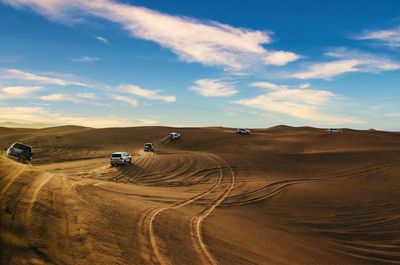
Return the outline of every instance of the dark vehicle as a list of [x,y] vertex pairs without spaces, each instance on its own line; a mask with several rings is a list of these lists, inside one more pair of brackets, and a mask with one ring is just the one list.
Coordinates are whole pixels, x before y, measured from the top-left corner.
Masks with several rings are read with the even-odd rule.
[[22,162],[31,162],[33,157],[33,154],[32,147],[28,145],[16,142],[15,142],[6,150],[5,155],[9,158]]
[[238,128],[237,130],[236,128],[236,133],[239,134],[250,134],[250,130],[245,128]]
[[144,151],[148,152],[149,151],[153,152],[155,149],[154,145],[151,143],[145,143],[144,147]]

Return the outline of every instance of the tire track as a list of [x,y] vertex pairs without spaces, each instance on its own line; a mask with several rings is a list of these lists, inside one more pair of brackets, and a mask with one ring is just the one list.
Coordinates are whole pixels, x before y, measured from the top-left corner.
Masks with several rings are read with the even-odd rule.
[[[197,215],[192,218],[191,223],[191,227],[192,231],[191,232],[195,242],[206,262],[213,265],[217,265],[217,262],[213,256],[208,249],[207,245],[204,241],[204,238],[202,232],[202,225],[204,221],[215,209],[217,207],[225,200],[234,187],[235,183],[235,175],[230,165],[226,161],[221,158],[216,156],[218,158],[223,161],[229,171],[231,177],[229,184],[222,194],[210,205],[202,211]],[[221,168],[221,164],[218,164],[218,167]]]
[[155,233],[154,232],[154,222],[158,215],[168,210],[177,209],[183,207],[200,199],[206,196],[214,191],[221,185],[223,177],[223,172],[221,167],[212,155],[204,153],[199,154],[202,155],[212,160],[216,164],[218,169],[220,173],[218,178],[216,182],[212,187],[201,193],[189,199],[179,202],[173,204],[165,207],[153,209],[148,211],[142,219],[143,225],[141,226],[146,227],[147,224],[147,231],[144,233],[147,234],[148,240],[150,244],[151,253],[150,256],[152,262],[158,264],[163,265],[170,264],[167,260],[161,253],[158,247]]
[[[224,202],[223,206],[228,206],[249,204],[261,201],[272,197],[276,195],[288,187],[294,185],[306,183],[313,183],[334,181],[352,179],[357,178],[361,178],[370,176],[375,171],[383,169],[382,166],[389,167],[397,166],[399,161],[389,161],[391,162],[384,163],[377,166],[373,166],[361,169],[358,169],[335,174],[333,177],[311,178],[307,178],[294,180],[285,180],[274,182],[257,189],[250,192],[230,197]],[[264,194],[261,193],[270,188],[275,188],[271,191]]]
[[3,197],[6,192],[19,176],[22,174],[26,167],[26,165],[22,165],[18,171],[14,174],[1,191],[0,196],[0,201],[3,201]]
[[41,182],[33,191],[33,193],[28,203],[29,203],[29,205],[26,213],[27,215],[27,219],[28,217],[31,222],[32,218],[32,211],[33,207],[37,200],[40,192],[42,188],[46,185],[53,176],[52,174],[46,174],[47,176]]

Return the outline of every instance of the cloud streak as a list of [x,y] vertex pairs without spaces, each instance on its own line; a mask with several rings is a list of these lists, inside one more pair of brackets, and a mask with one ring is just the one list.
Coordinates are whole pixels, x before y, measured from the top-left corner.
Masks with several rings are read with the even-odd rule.
[[155,42],[161,46],[169,49],[176,54],[182,60],[188,62],[197,62],[211,66],[220,66],[226,69],[242,70],[256,64],[284,65],[302,57],[290,51],[269,51],[262,46],[272,41],[270,33],[262,31],[238,28],[212,21],[206,22],[180,16],[173,16],[146,8],[120,3],[110,0],[95,0],[89,1],[67,0],[52,1],[34,0],[5,0],[5,2],[15,7],[29,7],[52,20],[60,21],[66,23],[80,21],[82,15],[87,14],[105,19],[121,25],[133,37]]
[[71,61],[76,62],[83,63],[88,62],[92,62],[101,60],[101,58],[96,57],[83,56],[76,58],[72,58]]
[[200,79],[195,81],[195,85],[189,89],[205,97],[226,97],[234,95],[238,93],[239,91],[234,87],[234,83],[232,82],[227,82],[220,79]]
[[329,62],[315,63],[309,65],[307,70],[287,75],[289,77],[303,79],[330,79],[334,77],[348,73],[361,72],[370,72],[374,73],[386,71],[400,70],[400,63],[384,57],[356,51],[340,48],[327,53],[325,54],[329,57],[337,59]]
[[33,96],[35,92],[39,91],[43,89],[41,86],[10,86],[6,87],[0,88],[0,100],[13,99],[20,99],[29,98]]
[[117,101],[123,102],[135,107],[139,106],[139,102],[135,99],[120,95],[112,95],[111,98]]
[[0,79],[7,79],[19,81],[27,81],[47,85],[55,85],[62,86],[73,85],[87,87],[91,87],[88,84],[81,82],[63,78],[52,76],[48,74],[38,74],[20,70],[16,69],[0,69]]
[[147,118],[140,118],[134,119],[120,118],[113,116],[96,116],[68,115],[62,113],[51,111],[49,109],[41,107],[9,106],[0,106],[0,120],[5,121],[28,123],[48,123],[50,120],[53,125],[79,125],[93,127],[116,127],[139,126],[153,125],[159,123],[156,120]]
[[157,90],[145,89],[135,85],[122,85],[119,87],[119,91],[120,90],[127,93],[132,94],[151,100],[160,100],[166,102],[175,102],[176,100],[176,96],[169,95],[165,96],[164,95],[160,95],[161,91]]
[[297,88],[289,88],[288,86],[268,83],[267,90],[266,92],[255,97],[233,101],[233,103],[248,107],[262,110],[266,112],[272,112],[282,114],[309,121],[313,121],[328,124],[339,124],[357,123],[362,122],[354,118],[338,116],[333,114],[324,112],[323,110],[330,106],[337,97],[334,93],[324,90]]
[[52,94],[41,96],[38,98],[44,101],[48,101],[55,102],[65,101],[75,103],[87,103],[87,102],[95,100],[96,98],[95,94],[89,93],[79,93],[72,95],[68,94],[54,93],[56,94]]
[[110,45],[110,42],[108,41],[109,40],[101,36],[96,36],[95,38],[101,42],[105,44]]
[[395,48],[399,48],[400,46],[400,27],[396,27],[398,28],[387,29],[375,30],[369,30],[362,33],[354,36],[353,38],[359,40],[370,40],[375,41],[379,44],[386,46]]

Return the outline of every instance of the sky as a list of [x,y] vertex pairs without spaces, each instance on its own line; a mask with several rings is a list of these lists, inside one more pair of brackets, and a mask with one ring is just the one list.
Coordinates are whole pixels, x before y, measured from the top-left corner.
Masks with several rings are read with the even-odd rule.
[[161,125],[174,126],[215,126],[263,128],[281,124],[296,126],[333,127],[400,131],[400,1],[392,0],[368,1],[288,1],[188,0],[184,1],[128,0],[95,0],[89,1],[67,0],[0,0],[0,122],[43,123],[58,125],[72,124],[93,127],[119,127]]

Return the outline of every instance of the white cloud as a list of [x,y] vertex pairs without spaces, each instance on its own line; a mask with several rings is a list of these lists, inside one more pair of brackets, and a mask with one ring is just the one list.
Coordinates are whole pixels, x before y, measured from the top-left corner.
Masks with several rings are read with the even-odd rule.
[[139,102],[135,99],[120,95],[113,95],[111,98],[115,100],[127,103],[130,105],[135,107],[139,105]]
[[241,70],[255,64],[263,64],[282,65],[296,60],[301,57],[294,53],[286,51],[269,51],[262,46],[271,42],[271,35],[267,32],[234,27],[216,22],[206,22],[180,16],[174,16],[162,13],[149,9],[121,3],[109,0],[95,0],[89,1],[67,0],[52,1],[34,0],[5,0],[5,2],[15,7],[27,6],[53,20],[65,22],[73,22],[80,21],[83,13],[102,18],[119,24],[134,37],[155,42],[177,54],[181,60],[189,62],[199,62],[206,65],[221,66],[227,69]]
[[292,77],[302,79],[330,79],[333,77],[347,73],[356,72],[378,72],[396,70],[400,70],[400,63],[384,57],[356,51],[348,50],[343,48],[339,48],[325,54],[338,60],[327,62],[311,64],[306,71],[298,72],[293,74],[289,74],[288,77]]
[[82,56],[77,58],[72,58],[71,61],[76,62],[92,62],[101,60],[101,58],[95,57]]
[[0,88],[0,98],[1,100],[10,99],[19,99],[32,97],[34,93],[38,91],[43,89],[42,87],[38,86],[10,86],[6,87]]
[[9,121],[23,123],[48,123],[50,122],[55,125],[79,125],[91,127],[115,127],[138,126],[154,125],[159,122],[155,120],[146,118],[130,119],[125,117],[121,118],[113,116],[90,116],[70,115],[66,115],[62,113],[58,113],[42,107],[1,106],[0,107],[0,121]]
[[195,85],[190,88],[190,90],[194,91],[201,95],[205,97],[225,97],[234,95],[238,93],[239,91],[234,87],[234,83],[232,82],[227,82],[220,79],[200,79],[195,81]]
[[309,83],[302,83],[304,84],[300,84],[299,87],[299,88],[304,89],[310,88],[311,86],[311,84]]
[[301,58],[301,56],[291,52],[283,51],[275,51],[271,53],[270,53],[265,56],[265,62],[266,64],[277,65],[285,65],[290,62],[295,61]]
[[80,86],[89,87],[89,85],[81,82],[63,78],[58,77],[50,75],[51,74],[37,74],[24,71],[16,69],[0,69],[0,79],[8,79],[20,81],[28,81],[41,84],[54,85],[62,86],[73,85]]
[[327,124],[335,124],[358,123],[361,121],[353,118],[339,116],[329,113],[323,112],[323,110],[332,110],[331,106],[336,102],[332,100],[337,99],[337,95],[329,91],[312,89],[296,88],[287,88],[287,86],[277,85],[273,89],[253,98],[243,99],[233,101],[233,103],[239,104],[247,107],[259,109],[268,112],[273,112],[287,115],[293,117],[310,121],[314,121]]
[[55,93],[57,94],[52,94],[41,96],[38,98],[44,101],[51,101],[53,102],[66,101],[74,103],[88,103],[88,101],[95,100],[96,98],[95,94],[89,93],[81,93],[70,95],[72,94],[67,94]]
[[96,36],[95,38],[101,42],[105,44],[110,45],[109,41],[107,41],[109,40],[101,36]]
[[361,34],[354,36],[354,39],[363,40],[370,40],[377,41],[377,42],[389,47],[393,47],[395,48],[400,47],[400,27],[397,28],[381,30],[374,30],[366,31]]
[[124,92],[132,94],[151,100],[159,100],[167,102],[175,102],[176,100],[176,96],[166,96],[160,95],[161,90],[155,90],[145,89],[135,85],[122,85],[118,88]]
[[267,89],[271,89],[275,90],[289,87],[285,85],[280,85],[269,82],[253,82],[255,83],[251,83],[250,86],[255,87],[257,87]]
[[[277,84],[269,82],[255,82],[250,84],[249,85],[249,86],[261,88],[273,90],[277,90],[290,88],[290,86],[286,85]],[[296,86],[295,87],[303,89],[310,88],[311,86],[311,84],[307,83],[303,83]]]

